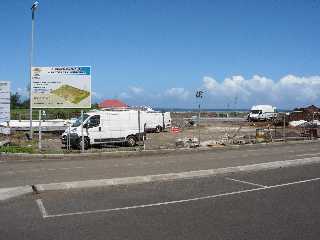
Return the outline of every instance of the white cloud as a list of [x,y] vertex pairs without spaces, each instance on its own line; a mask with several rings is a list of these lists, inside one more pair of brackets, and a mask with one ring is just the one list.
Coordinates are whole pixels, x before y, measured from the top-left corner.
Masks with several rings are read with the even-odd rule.
[[18,93],[24,98],[29,98],[29,92],[27,88],[20,88],[18,87],[16,91]]
[[94,91],[92,91],[92,96],[98,99],[102,99],[102,95]]
[[292,75],[288,75],[276,81],[263,76],[255,75],[252,78],[246,79],[242,76],[232,76],[231,78],[227,78],[220,82],[211,77],[205,76],[203,79],[203,87],[210,93],[211,97],[219,102],[228,101],[228,99],[235,98],[239,99],[239,103],[245,106],[261,103],[268,103],[280,106],[294,106],[319,103],[320,97],[320,76],[301,77]]
[[131,86],[129,87],[128,88],[128,89],[122,92],[118,95],[120,97],[118,98],[125,99],[130,99],[134,98],[138,96],[140,96],[140,97],[145,95],[144,90],[143,88],[135,86]]
[[132,96],[126,92],[122,92],[119,94],[119,98],[122,99],[130,99]]
[[132,85],[129,89],[131,93],[136,94],[134,95],[138,95],[144,92],[144,89],[140,87],[133,86]]
[[166,96],[182,100],[187,100],[190,95],[190,92],[187,90],[183,88],[170,88],[165,91],[165,96]]

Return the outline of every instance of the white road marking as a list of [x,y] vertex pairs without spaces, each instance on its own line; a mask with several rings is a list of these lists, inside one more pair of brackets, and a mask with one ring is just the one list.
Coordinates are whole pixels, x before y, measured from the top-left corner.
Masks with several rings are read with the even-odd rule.
[[37,203],[42,214],[43,218],[52,218],[70,216],[81,215],[85,215],[99,213],[105,213],[121,211],[127,210],[144,208],[161,206],[178,204],[197,201],[201,200],[212,199],[229,196],[237,195],[245,193],[255,192],[262,191],[270,189],[286,187],[289,186],[304,183],[316,181],[320,180],[320,176],[319,178],[315,178],[306,180],[298,181],[287,183],[270,186],[267,186],[256,188],[245,190],[231,192],[219,194],[193,198],[178,200],[174,201],[160,202],[148,204],[130,206],[99,210],[85,211],[73,212],[69,213],[55,214],[49,215],[46,211],[43,204],[41,199],[37,199]]
[[33,169],[23,170],[9,171],[3,173],[10,174],[22,173],[35,172],[52,171],[66,170],[81,169],[85,167],[77,166],[79,167],[61,168],[50,168],[44,169],[46,168],[42,168],[36,169],[38,168]]
[[305,156],[309,156],[320,155],[320,153],[308,153],[304,154],[300,154],[295,156],[301,157],[302,155],[302,157]]
[[41,199],[37,199],[36,202],[41,213],[43,218],[45,218],[49,216],[47,212]]
[[231,181],[233,181],[238,182],[251,185],[261,187],[267,187],[267,186],[254,183],[246,181],[236,179],[228,177],[224,178]]

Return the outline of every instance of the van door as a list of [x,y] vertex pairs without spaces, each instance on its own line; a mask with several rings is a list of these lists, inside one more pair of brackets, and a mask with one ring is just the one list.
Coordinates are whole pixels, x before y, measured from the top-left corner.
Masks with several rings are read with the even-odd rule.
[[91,117],[90,118],[87,123],[87,133],[90,139],[90,144],[99,144],[101,141],[101,126],[100,115],[95,115]]

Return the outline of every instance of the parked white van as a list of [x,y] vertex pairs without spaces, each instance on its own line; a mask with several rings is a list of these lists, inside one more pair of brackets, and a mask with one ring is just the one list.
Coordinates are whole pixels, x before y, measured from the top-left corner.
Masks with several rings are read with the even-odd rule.
[[272,119],[277,117],[277,108],[270,105],[255,105],[257,106],[252,106],[251,110],[248,116],[248,120],[251,121],[263,121]]
[[[140,128],[139,123],[138,111],[134,110],[113,110],[111,111],[99,110],[91,111],[84,114],[83,128],[84,142],[85,149],[89,148],[92,145],[99,145],[109,143],[125,143],[129,146],[135,146],[137,142],[142,140],[145,135],[145,122],[140,118]],[[62,143],[66,145],[68,144],[68,138],[72,148],[80,148],[82,143],[81,122],[81,116],[62,134]]]

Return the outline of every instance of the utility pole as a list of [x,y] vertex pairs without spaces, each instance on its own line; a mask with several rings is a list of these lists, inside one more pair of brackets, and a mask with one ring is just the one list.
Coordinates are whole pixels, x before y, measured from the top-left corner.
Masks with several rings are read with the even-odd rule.
[[34,138],[33,137],[32,118],[32,75],[33,57],[34,39],[34,26],[35,16],[35,12],[38,7],[39,3],[38,1],[35,1],[32,6],[31,8],[32,14],[32,25],[31,36],[31,40],[30,59],[30,84],[29,95],[30,107],[29,111],[30,127],[30,139]]
[[196,98],[199,99],[198,108],[198,143],[200,147],[201,139],[200,141],[201,135],[200,125],[201,109],[200,101],[203,97],[203,94],[204,92],[200,90],[198,91],[196,91]]

